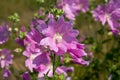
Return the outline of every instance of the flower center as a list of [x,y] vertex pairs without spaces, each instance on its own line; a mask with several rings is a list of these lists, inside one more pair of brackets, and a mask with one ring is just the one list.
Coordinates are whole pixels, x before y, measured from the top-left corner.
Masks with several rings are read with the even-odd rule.
[[117,34],[120,35],[120,32]]
[[56,44],[57,43],[62,41],[62,35],[61,35],[58,33],[56,33],[53,38],[56,40]]
[[36,56],[37,55],[31,54],[30,57],[31,60],[35,60],[34,59]]
[[107,13],[106,12],[105,17],[106,19],[110,19],[110,15]]
[[0,60],[5,59],[5,57],[6,56],[2,55],[0,56]]

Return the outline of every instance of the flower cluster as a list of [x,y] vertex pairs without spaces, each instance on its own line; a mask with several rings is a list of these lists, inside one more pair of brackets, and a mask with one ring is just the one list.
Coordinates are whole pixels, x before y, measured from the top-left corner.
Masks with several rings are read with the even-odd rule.
[[[94,46],[90,46],[92,51],[105,53],[102,49],[103,48],[103,44],[113,39],[104,39],[99,42],[97,39],[93,40],[94,36],[90,37],[84,36],[79,40],[77,38],[79,34],[79,30],[73,29],[73,27],[75,23],[76,15],[77,17],[80,12],[86,13],[89,9],[89,4],[90,6],[90,10],[94,8],[94,5],[90,5],[89,0],[57,0],[54,2],[48,2],[48,4],[45,4],[40,7],[40,11],[33,16],[35,16],[32,21],[30,25],[30,29],[27,33],[27,28],[23,26],[21,29],[16,27],[16,23],[20,22],[20,18],[18,14],[16,13],[8,18],[13,22],[13,25],[10,29],[6,23],[4,26],[0,26],[0,45],[1,45],[8,41],[9,37],[14,38],[9,41],[16,39],[15,40],[15,42],[22,46],[22,48],[17,47],[15,47],[14,52],[19,53],[23,52],[23,54],[22,55],[26,57],[25,64],[25,68],[26,66],[29,70],[23,73],[22,78],[24,80],[30,80],[34,78],[35,76],[35,80],[57,80],[55,79],[62,80],[71,80],[70,74],[68,74],[68,72],[72,72],[74,71],[74,67],[69,65],[68,63],[70,62],[76,64],[87,66],[88,66],[91,61],[93,60],[97,60],[97,58],[92,59],[92,52],[88,54],[85,50],[85,45],[78,42],[83,42],[88,44],[92,44]],[[92,12],[93,16],[97,22],[98,21],[100,21],[104,26],[107,22],[110,27],[110,29],[115,35],[120,36],[120,0],[105,0],[106,4],[98,5]],[[10,67],[12,63],[13,56],[11,53],[11,51],[4,48],[0,48],[0,69],[1,67],[3,73],[3,77],[6,78],[11,74]],[[100,35],[104,35],[104,31],[105,30],[101,29],[97,31],[94,33],[99,33]],[[117,45],[115,45],[111,51],[119,52],[119,46],[117,51]],[[98,60],[95,64],[91,66],[93,70],[93,68],[99,65]],[[44,0],[38,0],[36,1],[40,3],[40,5],[44,3],[46,1]],[[90,17],[89,13],[88,11],[88,15],[83,18]],[[87,77],[87,76],[83,79],[87,79],[92,76]],[[91,25],[89,24],[90,25],[88,29],[92,29]],[[89,23],[93,21],[90,18]],[[97,37],[95,34],[95,38],[99,38],[100,36]],[[108,79],[111,79],[111,74]],[[23,72],[18,72],[20,73],[19,75]],[[24,51],[21,49],[24,48]],[[90,51],[86,49],[88,52]],[[95,72],[97,71],[93,71],[91,72]],[[37,73],[37,77],[36,79],[36,75]],[[89,45],[86,46],[89,47]],[[53,0],[48,0],[51,1]],[[106,58],[108,57],[103,57]],[[102,61],[103,62],[106,60]],[[30,70],[30,74],[29,73]]]
[[3,70],[4,68],[4,75],[2,76],[7,77],[10,75],[9,66],[11,63],[12,65],[12,60],[13,56],[14,55],[10,54],[10,51],[4,48],[4,50],[3,48],[0,52],[0,66]]
[[58,6],[58,8],[63,9],[63,11],[64,11],[67,18],[71,20],[75,20],[75,16],[79,14],[78,13],[81,11],[84,12],[88,11],[89,7],[89,1],[87,0],[57,0]]
[[[3,77],[5,77],[5,78],[9,76],[11,72],[10,73],[9,67],[11,63],[12,65],[12,60],[13,56],[10,51],[11,50],[8,50],[4,48],[2,49],[0,49],[0,68],[4,69],[3,70]],[[9,37],[10,37],[10,33],[8,24],[3,25],[5,26],[0,26],[0,43],[1,45],[8,41]]]
[[[52,14],[51,13],[48,19],[47,22],[44,20],[36,19],[36,20],[32,22],[30,32],[27,34],[25,39],[24,40],[24,44],[26,45],[26,49],[23,53],[23,55],[27,57],[27,59],[25,62],[26,68],[27,66],[32,73],[34,70],[38,72],[38,78],[44,78],[45,75],[49,76],[47,77],[52,77],[54,73],[53,71],[54,67],[53,65],[54,63],[52,59],[51,58],[52,55],[56,55],[52,57],[56,57],[55,62],[60,56],[60,64],[62,64],[64,62],[66,54],[70,56],[70,61],[74,63],[86,65],[90,64],[89,63],[89,61],[85,61],[83,58],[83,56],[87,56],[87,54],[84,50],[84,45],[79,43],[78,42],[76,38],[78,35],[78,31],[72,29],[73,25],[74,24],[70,21],[65,21],[63,16],[61,16],[56,20]],[[65,78],[68,79],[68,78],[70,79],[67,74],[67,72],[71,71],[70,72],[74,70],[73,67],[68,67],[61,65],[60,65],[55,68],[55,74],[61,75],[59,74],[64,74]]]
[[119,24],[120,16],[120,1],[118,0],[110,0],[108,4],[99,5],[93,12],[92,10],[93,15],[95,18],[95,20],[98,20],[102,22],[102,25],[105,25],[106,22],[109,24],[110,28],[115,35],[119,35],[120,33],[120,22]]

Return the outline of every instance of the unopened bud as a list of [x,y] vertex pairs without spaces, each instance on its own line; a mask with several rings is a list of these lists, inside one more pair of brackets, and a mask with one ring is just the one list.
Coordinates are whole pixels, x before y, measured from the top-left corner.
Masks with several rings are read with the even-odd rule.
[[14,28],[14,31],[18,32],[19,31],[18,28]]
[[7,29],[11,32],[12,30],[12,28]]
[[110,36],[114,34],[112,32],[108,32],[109,37]]

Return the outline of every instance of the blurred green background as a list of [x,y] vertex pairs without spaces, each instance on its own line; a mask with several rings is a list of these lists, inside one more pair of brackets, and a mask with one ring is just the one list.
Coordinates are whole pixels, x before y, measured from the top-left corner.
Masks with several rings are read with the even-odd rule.
[[34,0],[0,0],[0,23],[4,21],[8,21],[8,16],[13,15],[16,11],[20,16],[20,20],[21,20],[20,24],[22,25],[25,24],[30,23],[31,20],[33,16],[33,13],[37,11],[35,10],[39,10],[38,9],[36,6],[36,1]]
[[[88,13],[80,13],[79,16],[76,17],[76,23],[74,28],[78,29],[80,32],[80,36],[79,34],[78,39],[83,38],[81,37],[85,36],[85,40],[81,42],[87,44],[86,48],[89,48],[86,50],[93,52],[93,57],[89,66],[75,65],[75,73],[72,74],[72,80],[108,80],[108,78],[111,74],[112,76],[112,80],[120,80],[120,38],[117,38],[112,35],[108,35],[109,31],[109,27],[108,25],[104,26],[100,25],[102,24],[98,22],[95,22],[90,12],[86,12]],[[35,12],[38,12],[38,10],[41,5],[36,2],[36,0],[0,0],[0,24],[2,24],[5,22],[9,22],[11,26],[12,24],[8,19],[8,17],[16,12],[20,15],[20,21],[16,26],[16,27],[20,27],[24,25],[28,27],[33,17]],[[7,80],[21,80],[20,78],[20,74],[21,70],[25,71],[27,69],[24,67],[24,63],[25,57],[21,57],[21,53],[12,53],[16,55],[17,55],[14,59],[14,61],[12,67],[14,67],[15,68],[11,68],[13,72],[12,76]],[[2,46],[0,44],[0,48],[7,47],[8,49],[12,49],[16,47],[21,47],[19,46],[10,40],[10,41],[6,43]],[[90,0],[91,7],[90,5],[91,10],[93,9],[99,4],[105,3],[105,1],[103,0]],[[49,4],[46,2],[50,0],[46,0],[45,4],[48,6],[45,7],[47,7],[51,6],[46,4]],[[2,80],[2,74],[0,71],[0,80]],[[51,3],[54,3],[54,0],[51,0]],[[70,64],[68,65],[72,65],[74,64]],[[50,8],[46,8],[48,9]]]

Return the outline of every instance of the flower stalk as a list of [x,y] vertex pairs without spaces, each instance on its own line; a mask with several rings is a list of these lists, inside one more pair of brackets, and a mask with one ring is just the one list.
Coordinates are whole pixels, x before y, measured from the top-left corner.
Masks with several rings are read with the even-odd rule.
[[56,56],[57,55],[53,54],[53,80],[55,80],[55,76],[56,64],[55,65]]

